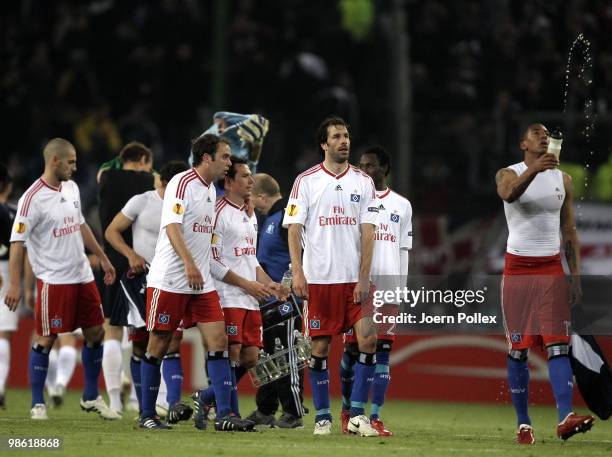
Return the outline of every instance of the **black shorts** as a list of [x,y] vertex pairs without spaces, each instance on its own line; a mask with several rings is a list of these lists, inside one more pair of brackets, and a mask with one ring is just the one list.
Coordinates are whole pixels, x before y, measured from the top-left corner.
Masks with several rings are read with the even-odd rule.
[[146,273],[134,275],[128,272],[123,275],[117,283],[119,288],[113,308],[110,316],[110,321],[111,325],[120,326],[133,326],[137,328],[145,325],[146,321]]
[[110,285],[103,285],[101,290],[103,309],[104,317],[109,319],[112,315],[114,306],[121,288],[118,278],[122,278],[126,274],[129,269],[129,264],[124,256],[108,254],[109,258],[115,269],[117,281]]

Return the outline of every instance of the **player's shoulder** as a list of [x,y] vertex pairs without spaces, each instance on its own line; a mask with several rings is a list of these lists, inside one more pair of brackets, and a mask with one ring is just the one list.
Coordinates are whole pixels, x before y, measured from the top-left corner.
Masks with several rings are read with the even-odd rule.
[[374,185],[372,178],[366,173],[359,168],[353,165],[349,165],[349,170],[355,177],[357,179],[368,185]]
[[391,189],[390,190],[390,194],[389,194],[394,200],[395,201],[405,207],[410,208],[412,207],[411,204],[410,200],[404,196],[398,193]]
[[313,166],[301,173],[296,177],[296,181],[302,181],[306,182],[311,180],[324,171],[321,163],[316,164],[318,165]]
[[179,173],[172,177],[167,187],[170,187],[177,198],[183,199],[188,189],[192,186],[189,185],[193,183],[198,179],[199,175],[192,167],[191,169]]

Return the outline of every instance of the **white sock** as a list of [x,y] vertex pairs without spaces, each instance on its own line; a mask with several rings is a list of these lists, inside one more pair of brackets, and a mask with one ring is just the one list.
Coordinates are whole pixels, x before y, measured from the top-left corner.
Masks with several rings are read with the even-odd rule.
[[5,392],[6,381],[8,376],[10,365],[10,341],[1,337],[0,342],[0,394]]
[[58,353],[57,365],[56,384],[58,386],[66,387],[69,384],[75,369],[77,356],[77,352],[75,348],[71,346],[62,346]]
[[[156,404],[157,404],[164,407],[164,408],[168,409],[169,405],[167,401],[167,386],[164,379],[163,375],[162,373],[161,379],[157,400]],[[163,366],[163,361],[162,364]]]
[[45,382],[48,392],[52,391],[56,388],[57,366],[58,352],[56,349],[52,349],[49,353],[49,361],[46,382]]
[[122,406],[120,397],[121,387],[121,379],[122,357],[121,345],[120,341],[114,340],[106,340],[104,343],[104,350],[102,363],[104,379],[108,396],[109,396],[110,408],[116,411],[122,411]]

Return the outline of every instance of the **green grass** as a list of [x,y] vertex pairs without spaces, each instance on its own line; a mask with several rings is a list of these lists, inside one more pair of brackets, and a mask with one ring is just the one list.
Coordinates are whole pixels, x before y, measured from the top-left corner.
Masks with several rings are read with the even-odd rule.
[[[498,455],[545,456],[612,456],[612,435],[609,423],[598,421],[590,433],[578,435],[563,443],[555,437],[556,412],[550,407],[532,407],[530,411],[536,435],[536,444],[532,446],[519,446],[514,443],[514,413],[510,405],[447,404],[441,403],[390,401],[383,409],[385,423],[396,435],[390,438],[365,438],[341,435],[337,416],[333,436],[316,438],[312,435],[313,415],[306,416],[305,429],[297,430],[263,429],[256,433],[227,433],[195,430],[191,421],[180,424],[170,431],[147,431],[139,429],[131,413],[127,413],[123,420],[111,422],[101,420],[93,414],[79,411],[77,393],[70,392],[62,409],[49,411],[50,420],[38,422],[29,419],[29,391],[12,390],[7,393],[8,409],[0,412],[0,437],[41,436],[58,436],[64,439],[63,451],[50,453],[56,455],[96,457],[140,456],[243,456],[287,457],[329,455],[334,457],[395,455],[428,456]],[[248,414],[254,408],[254,398],[246,397],[240,402],[243,413]],[[15,451],[26,456],[49,455],[49,451],[29,451]],[[333,403],[333,411],[339,411],[339,403]]]

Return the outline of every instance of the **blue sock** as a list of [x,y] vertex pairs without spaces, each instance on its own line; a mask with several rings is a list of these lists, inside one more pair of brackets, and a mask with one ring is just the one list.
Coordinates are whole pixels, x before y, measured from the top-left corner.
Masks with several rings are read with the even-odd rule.
[[376,354],[376,364],[373,382],[372,383],[372,403],[370,419],[378,419],[380,410],[384,402],[388,386],[390,381],[389,366],[389,351],[378,351]]
[[508,380],[512,400],[517,416],[517,421],[518,425],[525,424],[531,425],[531,421],[528,414],[528,403],[529,391],[528,387],[529,381],[529,373],[527,360],[521,362],[508,356],[507,360]]
[[236,362],[230,362],[232,383],[232,387],[230,400],[231,408],[231,412],[237,416],[240,416],[239,407],[237,382],[236,371],[239,368],[236,366]]
[[313,398],[313,404],[316,411],[315,422],[326,419],[332,421],[330,406],[329,383],[329,374],[326,357],[319,357],[312,355],[310,360],[309,369],[309,377]]
[[346,348],[342,356],[340,367],[341,386],[342,396],[342,410],[346,411],[350,409],[350,400],[354,379],[354,372],[353,367],[357,360],[355,356],[346,351]]
[[152,417],[156,416],[156,404],[161,378],[160,368],[162,360],[151,356],[147,353],[141,362],[141,384],[142,410],[141,417]]
[[220,351],[214,352],[208,352],[208,364],[209,374],[214,392],[214,397],[217,407],[217,417],[222,418],[230,414],[231,410],[231,394],[233,385],[228,355],[228,351]]
[[141,378],[141,360],[139,357],[132,355],[130,362],[130,370],[135,391],[138,402],[139,408],[139,412],[142,413],[142,401]]
[[564,355],[549,359],[548,363],[549,373],[549,377],[558,410],[559,423],[572,411],[573,379],[573,374],[568,355]]
[[99,396],[98,383],[100,373],[102,368],[103,346],[101,343],[88,343],[86,342],[82,349],[82,362],[84,374],[84,380],[83,401],[94,400]]
[[354,371],[355,373],[355,379],[351,395],[351,401],[350,416],[353,417],[363,415],[365,411],[364,407],[368,400],[368,395],[373,378],[376,365],[376,353],[371,354],[360,352]]
[[199,397],[201,402],[207,405],[208,405],[212,404],[215,399],[215,395],[214,390],[212,385],[208,385],[210,386],[206,388],[199,391]]
[[32,397],[31,408],[36,404],[45,404],[44,393],[44,389],[49,363],[49,354],[50,348],[44,348],[36,344],[30,351],[29,364],[29,374]]
[[165,354],[162,364],[162,373],[167,386],[167,401],[170,407],[172,406],[180,401],[183,378],[183,374],[181,365],[180,352]]

